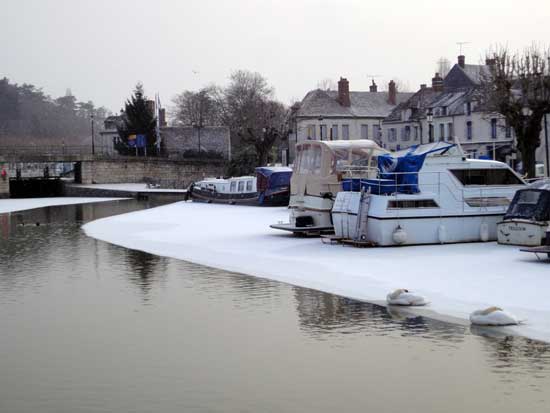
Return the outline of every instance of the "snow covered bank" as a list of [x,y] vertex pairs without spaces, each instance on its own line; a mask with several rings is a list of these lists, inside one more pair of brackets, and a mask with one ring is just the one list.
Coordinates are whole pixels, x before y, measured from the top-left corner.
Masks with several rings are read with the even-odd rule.
[[112,190],[130,192],[165,192],[184,193],[188,191],[185,189],[172,189],[152,188],[148,188],[145,183],[120,183],[118,184],[82,184],[74,185],[72,186],[83,188],[101,189],[108,190]]
[[52,206],[76,204],[111,201],[123,199],[126,198],[90,198],[68,197],[55,197],[51,198],[32,198],[10,199],[4,199],[0,200],[0,213],[4,213],[25,210],[44,207]]
[[269,228],[269,224],[287,220],[287,208],[265,208],[180,202],[175,204],[94,221],[83,227],[89,236],[126,247],[228,270],[276,280],[376,303],[383,302],[387,293],[397,288],[407,288],[423,295],[431,302],[429,309],[441,315],[466,321],[471,311],[493,305],[502,307],[528,322],[509,330],[533,338],[550,341],[550,301],[547,296],[550,289],[550,264],[537,261],[533,255],[519,252],[518,247],[502,246],[492,243],[484,243],[365,249],[322,244],[319,238],[298,238]]

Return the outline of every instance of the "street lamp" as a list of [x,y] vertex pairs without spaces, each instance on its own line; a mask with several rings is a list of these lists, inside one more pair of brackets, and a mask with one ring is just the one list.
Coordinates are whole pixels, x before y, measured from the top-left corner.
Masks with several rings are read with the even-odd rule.
[[197,123],[193,121],[192,124],[193,128],[197,128],[198,132],[198,156],[200,159],[201,155],[201,134],[202,122],[202,118],[197,125]]
[[433,112],[431,108],[430,108],[427,113],[427,119],[429,131],[429,142],[432,143],[433,141],[433,123],[432,125],[433,119]]
[[95,155],[95,145],[94,128],[94,116],[93,112],[90,116],[91,120],[91,126],[92,144],[92,155]]

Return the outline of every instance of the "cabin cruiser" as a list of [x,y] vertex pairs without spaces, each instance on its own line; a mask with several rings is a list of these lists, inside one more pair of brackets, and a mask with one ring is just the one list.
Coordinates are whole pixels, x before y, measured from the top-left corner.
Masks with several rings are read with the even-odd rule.
[[[341,188],[334,199],[330,222],[336,238],[349,239],[380,246],[481,241],[497,240],[496,224],[501,220],[517,190],[527,188],[526,184],[507,164],[489,160],[467,159],[459,146],[442,142],[412,147],[406,150],[393,153],[374,148],[369,158],[357,159],[339,168],[337,174]],[[291,202],[295,190],[291,185]]]
[[498,242],[501,244],[507,244],[525,246],[540,246],[543,242],[546,236],[546,232],[550,230],[550,180],[544,180],[535,182],[528,187],[517,192],[502,221],[497,224],[498,234]]
[[497,239],[497,224],[503,217],[516,192],[528,185],[505,163],[489,160],[467,159],[458,145],[438,142],[409,148],[403,151],[378,156],[378,177],[374,179],[351,178],[351,185],[344,185],[344,191],[338,194],[333,212],[336,235],[361,241],[380,246],[488,241]]
[[256,169],[256,176],[246,176],[230,178],[209,178],[193,183],[189,189],[189,195],[195,201],[235,204],[275,206],[282,205],[288,205],[290,186],[290,178],[292,174],[292,169],[285,167],[260,167]]
[[337,193],[342,191],[342,182],[345,177],[342,170],[356,165],[366,167],[371,173],[366,174],[374,178],[377,174],[377,162],[376,157],[387,152],[371,140],[341,140],[337,141],[308,141],[296,145],[296,155],[293,174],[290,182],[289,223],[272,225],[272,228],[290,231],[294,233],[333,231],[331,212]]

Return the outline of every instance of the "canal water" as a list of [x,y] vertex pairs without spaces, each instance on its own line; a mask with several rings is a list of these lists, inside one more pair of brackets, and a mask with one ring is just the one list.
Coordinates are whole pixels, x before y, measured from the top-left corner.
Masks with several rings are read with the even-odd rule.
[[80,225],[94,219],[153,206],[134,200],[46,208],[0,215],[0,413],[35,412],[379,412],[546,412],[550,411],[550,345],[517,337],[498,337],[489,330],[474,330],[421,317],[412,318],[372,305],[308,289],[209,268],[123,248],[86,237]]

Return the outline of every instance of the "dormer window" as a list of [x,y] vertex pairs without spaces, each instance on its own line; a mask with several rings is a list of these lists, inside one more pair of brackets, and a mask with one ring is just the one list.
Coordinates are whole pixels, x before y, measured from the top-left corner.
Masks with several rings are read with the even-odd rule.
[[441,109],[441,116],[447,116],[447,107],[445,106],[444,105]]
[[471,102],[466,102],[465,107],[465,111],[467,116],[471,116],[472,109],[472,105]]

